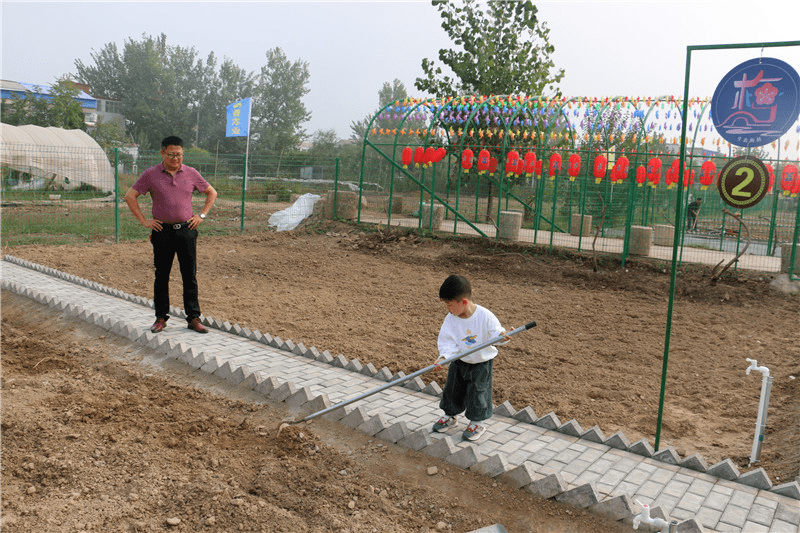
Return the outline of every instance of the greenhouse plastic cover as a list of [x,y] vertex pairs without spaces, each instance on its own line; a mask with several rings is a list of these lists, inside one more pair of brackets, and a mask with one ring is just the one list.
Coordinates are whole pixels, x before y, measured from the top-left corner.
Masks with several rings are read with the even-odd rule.
[[268,220],[268,225],[276,227],[276,231],[287,231],[296,228],[302,221],[313,213],[314,205],[321,197],[318,195],[307,193],[299,197],[292,206],[286,209],[273,213]]
[[3,168],[12,168],[68,189],[78,188],[81,183],[89,184],[104,191],[114,191],[114,172],[105,152],[95,140],[81,129],[69,130],[53,127],[43,127],[31,125],[15,126],[3,124],[0,128],[0,162]]

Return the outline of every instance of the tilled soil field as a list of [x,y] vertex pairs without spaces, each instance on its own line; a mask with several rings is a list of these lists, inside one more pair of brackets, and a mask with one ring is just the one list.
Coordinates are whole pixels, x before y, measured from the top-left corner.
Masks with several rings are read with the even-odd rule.
[[[472,279],[476,301],[492,310],[508,329],[536,320],[538,326],[505,346],[495,364],[494,403],[510,401],[517,410],[530,405],[539,416],[553,411],[563,423],[574,418],[584,429],[597,425],[607,436],[621,430],[631,443],[645,437],[652,445],[656,431],[669,293],[669,265],[630,260],[623,268],[616,260],[601,257],[595,272],[592,258],[467,238],[425,237],[403,230],[313,221],[292,232],[225,237],[200,236],[198,276],[202,311],[207,315],[375,365],[409,373],[432,363],[436,356],[436,336],[446,310],[437,297],[440,282],[450,273],[460,273]],[[800,455],[797,445],[800,422],[800,395],[795,377],[800,374],[800,346],[797,342],[800,297],[775,290],[768,275],[741,271],[728,273],[712,286],[708,269],[683,264],[677,276],[660,446],[673,445],[681,456],[699,453],[710,465],[728,457],[747,472],[761,385],[760,373],[745,374],[748,357],[769,368],[774,381],[761,463],[775,484],[797,478]],[[113,245],[69,246],[29,246],[3,249],[7,253],[152,299],[152,254],[144,235],[142,241]],[[176,266],[171,287],[172,303],[181,305],[181,286]],[[445,372],[424,376],[444,384]],[[178,319],[172,319],[167,327],[184,327]]]

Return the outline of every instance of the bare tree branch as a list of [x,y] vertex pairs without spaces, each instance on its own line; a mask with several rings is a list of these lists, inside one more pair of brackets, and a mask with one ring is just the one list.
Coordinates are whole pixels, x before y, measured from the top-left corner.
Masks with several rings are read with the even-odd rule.
[[723,208],[723,213],[730,216],[735,219],[744,227],[747,237],[747,241],[743,249],[726,265],[720,269],[720,267],[725,260],[719,262],[713,269],[711,279],[710,281],[711,285],[715,285],[720,278],[732,265],[736,263],[739,259],[746,251],[751,243],[750,232],[748,227],[741,218],[741,216],[730,212]]

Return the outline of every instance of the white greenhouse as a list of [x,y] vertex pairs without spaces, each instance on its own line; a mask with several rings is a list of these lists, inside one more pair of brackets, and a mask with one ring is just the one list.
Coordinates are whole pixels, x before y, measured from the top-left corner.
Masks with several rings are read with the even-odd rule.
[[82,130],[67,130],[60,128],[29,125],[17,126],[3,124],[0,128],[0,162],[5,173],[8,169],[12,169],[24,175],[27,179],[19,183],[15,188],[42,189],[59,189],[68,190],[80,188],[84,184],[92,186],[103,191],[110,192],[114,190],[114,172],[105,152],[95,140]]

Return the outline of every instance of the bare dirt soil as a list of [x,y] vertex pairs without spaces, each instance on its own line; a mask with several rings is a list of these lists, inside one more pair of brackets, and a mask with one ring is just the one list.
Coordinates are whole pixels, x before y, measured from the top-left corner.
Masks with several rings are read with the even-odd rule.
[[237,532],[463,532],[502,522],[511,532],[604,533],[631,531],[627,526],[587,512],[534,496],[423,455],[372,439],[361,433],[319,419],[312,425],[292,426],[277,434],[277,422],[288,415],[255,394],[193,371],[177,362],[151,363],[159,358],[126,340],[17,295],[2,292],[2,515],[0,527],[4,532]]
[[[409,373],[432,363],[436,356],[436,336],[446,311],[437,296],[439,285],[449,273],[461,273],[472,280],[475,301],[491,309],[509,330],[534,320],[537,327],[511,340],[495,362],[494,403],[509,401],[518,409],[529,406],[540,416],[553,411],[563,423],[574,418],[585,430],[596,425],[608,436],[621,430],[631,443],[643,438],[655,444],[670,286],[669,265],[629,260],[624,268],[614,259],[601,257],[595,272],[592,258],[476,239],[418,235],[406,230],[313,221],[292,232],[200,238],[198,275],[202,311],[207,315],[375,365]],[[744,471],[762,466],[775,484],[796,479],[800,465],[800,451],[796,446],[800,421],[800,345],[796,342],[800,297],[773,290],[769,275],[729,271],[713,286],[708,268],[682,264],[678,273],[673,311],[660,448],[673,445],[682,457],[698,452],[710,465],[729,457]],[[29,246],[3,249],[8,253],[135,294],[152,298],[152,251],[144,236],[141,241],[114,245],[64,246]],[[761,387],[761,373],[746,374],[748,357],[769,368],[774,379],[761,462],[748,468]],[[181,305],[181,285],[176,266],[170,291],[173,305]],[[424,377],[444,385],[445,370]],[[167,327],[184,327],[179,319],[172,319]]]

